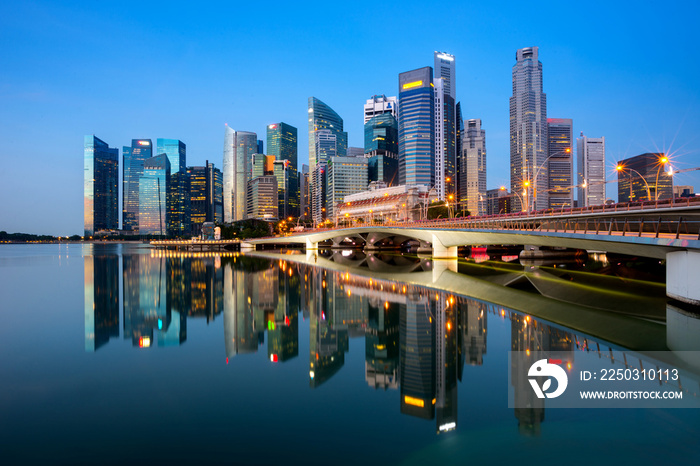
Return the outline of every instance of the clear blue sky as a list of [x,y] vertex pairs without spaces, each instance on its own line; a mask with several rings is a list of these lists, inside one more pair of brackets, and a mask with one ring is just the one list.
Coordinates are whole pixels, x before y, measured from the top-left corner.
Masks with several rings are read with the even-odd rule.
[[[700,9],[696,1],[676,2],[487,2],[455,1],[439,8],[425,2],[165,2],[111,2],[20,1],[1,3],[0,17],[0,230],[61,235],[80,234],[83,229],[83,135],[94,134],[119,150],[134,138],[179,138],[187,144],[187,165],[202,165],[206,159],[222,166],[224,124],[265,137],[265,124],[283,121],[299,128],[299,164],[308,161],[307,98],[314,95],[333,107],[344,119],[350,146],[363,146],[362,105],[373,94],[397,95],[398,73],[433,64],[433,51],[440,50],[456,55],[458,100],[462,102],[464,118],[481,118],[486,131],[488,188],[508,184],[511,71],[517,48],[539,45],[550,117],[574,119],[574,135],[605,136],[609,169],[615,161],[645,152],[671,151],[676,168],[700,167],[700,73],[697,25]],[[700,186],[700,171],[677,176],[675,183]],[[611,184],[608,195],[615,198],[616,185]]]

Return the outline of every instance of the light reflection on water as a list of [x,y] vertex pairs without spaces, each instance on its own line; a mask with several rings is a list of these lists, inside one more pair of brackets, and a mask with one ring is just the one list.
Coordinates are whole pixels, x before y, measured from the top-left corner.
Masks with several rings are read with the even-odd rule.
[[[300,255],[181,254],[113,246],[84,246],[81,271],[84,279],[84,356],[58,351],[51,357],[76,373],[104,362],[118,365],[120,358],[129,364],[120,371],[147,391],[161,392],[168,399],[178,392],[197,398],[206,392],[219,408],[200,414],[195,407],[181,407],[182,400],[157,401],[149,409],[180,409],[179,423],[198,421],[240,437],[242,443],[260,446],[258,434],[286,432],[290,440],[323,434],[320,424],[333,434],[326,441],[328,450],[383,433],[381,448],[367,445],[365,453],[388,462],[423,458],[425,454],[458,458],[470,439],[495,429],[506,443],[537,451],[539,443],[523,443],[518,437],[554,440],[574,422],[592,423],[589,413],[547,411],[544,403],[533,402],[530,409],[507,410],[507,351],[527,351],[534,358],[560,358],[568,366],[583,358],[604,358],[614,365],[645,356],[626,347],[627,335],[613,341],[537,317],[563,308],[564,304],[515,287],[500,292],[521,299],[523,307],[505,306],[490,288],[478,291],[468,281],[449,291],[449,284],[460,275],[426,258],[393,255],[329,254],[311,258]],[[655,414],[634,412],[618,416],[607,412],[598,416],[623,429],[639,429],[638,418]],[[101,405],[104,421],[120,423],[130,402],[110,396],[113,403]],[[656,341],[649,342],[651,350],[667,344],[664,324],[645,321],[641,324]],[[671,413],[672,424],[683,423],[689,436],[699,428],[695,414]],[[497,282],[514,271],[497,269],[481,270],[483,280]],[[1,404],[9,419],[14,419],[18,409],[32,401],[16,394],[14,407]],[[124,390],[124,382],[110,379],[110,384],[97,383],[107,396]],[[653,433],[657,439],[674,438],[664,428],[639,430],[638,441]],[[182,385],[163,385],[165,368],[182,371],[176,378]],[[130,437],[123,454],[144,448]],[[70,407],[81,403],[68,392],[63,402]],[[260,458],[247,452],[237,460],[259,462]],[[154,425],[169,432],[168,415]],[[462,438],[461,445],[445,444],[443,438]],[[354,462],[363,455],[350,455],[335,462]],[[268,452],[263,463],[285,458]],[[557,280],[530,274],[530,282]],[[686,384],[688,390],[697,392],[697,377]],[[261,428],[256,419],[267,419],[271,427]],[[145,353],[164,351],[161,356],[146,357]],[[675,452],[680,459],[689,453],[681,449]],[[13,378],[20,372],[16,367],[8,373]],[[477,265],[461,264],[460,271]],[[287,444],[303,452],[302,445]]]

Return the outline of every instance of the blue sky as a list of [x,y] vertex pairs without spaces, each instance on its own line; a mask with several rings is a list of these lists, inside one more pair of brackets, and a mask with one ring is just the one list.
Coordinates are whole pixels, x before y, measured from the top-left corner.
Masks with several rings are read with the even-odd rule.
[[[574,135],[605,136],[610,179],[615,161],[649,151],[671,151],[676,169],[700,167],[700,99],[697,22],[700,10],[697,2],[452,2],[438,8],[424,2],[146,2],[98,2],[2,2],[0,16],[0,230],[61,235],[80,234],[83,228],[82,178],[83,136],[92,133],[118,149],[135,138],[179,138],[187,144],[187,165],[201,165],[206,160],[222,166],[224,125],[256,133],[265,140],[265,125],[282,120],[299,128],[299,164],[308,161],[307,98],[313,95],[330,105],[344,118],[350,146],[363,146],[362,104],[374,94],[397,95],[399,72],[433,65],[433,50],[445,51],[456,55],[457,97],[462,104],[464,118],[480,118],[486,131],[488,188],[508,184],[509,145],[508,140],[512,68],[517,48],[539,45],[549,117],[574,119]],[[700,186],[700,171],[678,175],[674,183]],[[615,197],[616,184],[609,184],[608,196]]]

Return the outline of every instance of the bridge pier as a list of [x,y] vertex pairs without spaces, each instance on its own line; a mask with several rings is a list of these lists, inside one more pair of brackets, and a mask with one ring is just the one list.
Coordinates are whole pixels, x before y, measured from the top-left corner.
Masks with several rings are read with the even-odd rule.
[[433,260],[432,272],[433,278],[433,283],[437,283],[441,276],[445,271],[449,271],[458,272],[458,263],[457,259],[441,259],[439,260]]
[[305,247],[307,252],[313,250],[315,250],[314,251],[318,249],[318,242],[314,242],[312,241],[308,238],[306,238]]
[[432,242],[433,248],[433,252],[432,254],[434,258],[445,259],[456,259],[458,256],[458,246],[445,247],[443,244],[435,234],[432,235],[433,240]]
[[666,288],[667,296],[673,299],[700,307],[700,287],[697,285],[700,281],[700,252],[690,251],[675,251],[666,254]]
[[240,249],[243,250],[256,250],[256,245],[248,242],[241,242],[240,245]]

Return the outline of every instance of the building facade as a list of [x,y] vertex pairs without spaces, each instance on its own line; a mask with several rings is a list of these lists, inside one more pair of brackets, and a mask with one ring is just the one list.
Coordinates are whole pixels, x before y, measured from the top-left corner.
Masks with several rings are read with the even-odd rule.
[[510,180],[512,192],[526,191],[522,201],[518,198],[514,199],[514,210],[537,210],[547,208],[549,203],[547,194],[548,184],[548,174],[545,166],[547,155],[547,124],[546,95],[543,91],[542,74],[542,65],[538,58],[538,47],[528,47],[516,51],[516,63],[512,69],[512,96],[510,100]]
[[171,168],[169,159],[166,154],[160,154],[144,161],[144,171],[139,181],[139,223],[138,227],[140,235],[163,235],[168,234],[167,227],[170,223],[168,218],[173,210],[169,204],[174,200],[169,194],[171,181]]
[[337,214],[339,218],[346,218],[361,219],[367,222],[376,223],[416,221],[425,217],[429,203],[436,200],[435,193],[431,195],[428,187],[421,185],[401,185],[394,187],[385,187],[380,183],[371,183],[369,189],[355,194],[345,196],[337,205]]
[[389,186],[394,186],[398,185],[398,122],[394,116],[390,113],[385,113],[374,117],[367,121],[364,126],[365,146],[364,150],[365,155],[368,159],[368,182],[377,181],[383,181]]
[[618,163],[618,202],[653,201],[673,198],[672,177],[665,172],[665,167],[667,159],[664,153],[646,153],[623,160]]
[[467,210],[473,215],[485,215],[487,211],[486,161],[485,131],[481,127],[481,119],[471,119],[466,122],[465,131],[463,138],[461,163],[463,164],[460,171],[464,179],[464,198],[459,199],[460,207]]
[[175,236],[183,236],[189,233],[190,205],[189,198],[189,180],[187,176],[186,161],[186,145],[182,141],[175,139],[158,138],[156,155],[165,154],[168,158],[170,166],[170,172],[169,195],[172,199],[168,202],[170,210],[168,217],[168,234]]
[[[440,103],[442,116],[442,134],[440,138],[442,142],[442,153],[445,191],[443,199],[449,199],[450,195],[455,196],[457,189],[457,165],[456,139],[458,124],[456,116],[456,63],[454,55],[436,51],[434,55],[434,64],[435,82],[442,78],[442,94]],[[436,158],[439,149],[436,143]],[[438,103],[436,99],[436,115]],[[436,126],[436,138],[438,136]]]
[[391,114],[394,118],[398,118],[398,101],[395,96],[387,97],[384,95],[375,95],[367,100],[364,106],[364,123],[367,124],[370,119],[387,113]]
[[303,164],[301,168],[300,179],[300,216],[306,221],[311,221],[310,206],[309,178],[309,166],[304,164]]
[[247,212],[246,217],[250,219],[260,219],[269,221],[278,219],[278,189],[277,178],[274,176],[261,176],[250,180],[247,184]]
[[115,148],[109,148],[108,144],[93,135],[84,136],[84,236],[89,237],[101,230],[115,230],[119,228],[118,193],[118,183],[119,177],[118,168],[119,150]]
[[606,200],[605,144],[605,137],[591,138],[584,136],[582,131],[579,139],[577,137],[577,197],[578,207],[585,207],[604,204]]
[[368,159],[363,157],[333,157],[328,161],[326,178],[327,180],[327,197],[326,206],[327,218],[331,218],[336,222],[341,219],[335,218],[335,207],[338,203],[342,202],[345,196],[366,190],[368,185]]
[[434,137],[435,133],[433,77],[433,70],[430,66],[398,74],[399,76],[399,184],[414,185],[420,184],[432,187],[435,183],[435,145]]
[[223,200],[224,222],[228,223],[246,219],[246,211],[247,182],[250,174],[248,165],[251,159],[252,154],[257,153],[258,146],[256,134],[251,132],[236,131],[226,125],[225,133],[223,163]]
[[151,139],[132,139],[132,146],[123,146],[122,155],[123,166],[122,189],[122,230],[129,231],[137,230],[138,226],[139,194],[139,180],[143,172],[143,164],[145,160],[153,156],[153,147]]
[[572,119],[548,118],[548,180],[549,208],[570,208],[574,206],[574,193],[573,160],[574,156],[573,149],[573,124]]

